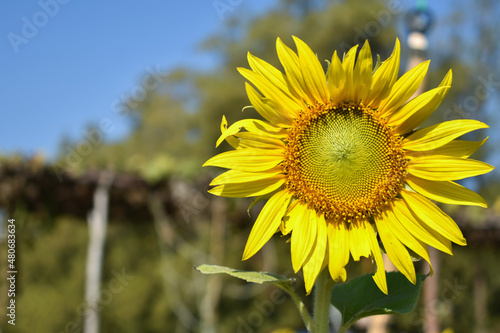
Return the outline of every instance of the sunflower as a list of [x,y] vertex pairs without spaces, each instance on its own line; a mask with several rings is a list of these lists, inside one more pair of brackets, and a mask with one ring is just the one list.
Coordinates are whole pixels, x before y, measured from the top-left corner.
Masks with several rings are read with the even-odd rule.
[[285,73],[249,53],[248,60],[251,69],[237,68],[247,80],[246,89],[251,104],[265,120],[243,119],[228,127],[224,116],[221,125],[222,134],[216,145],[226,140],[234,149],[212,157],[203,165],[229,168],[211,182],[210,194],[229,197],[255,197],[254,201],[267,200],[253,226],[243,254],[243,260],[250,258],[279,230],[284,235],[290,234],[291,260],[295,272],[303,270],[306,292],[310,292],[320,272],[327,266],[333,281],[345,281],[347,265],[351,256],[356,262],[362,257],[371,257],[378,268],[373,277],[380,290],[387,294],[387,285],[379,239],[391,262],[412,282],[416,283],[416,275],[409,249],[430,263],[428,245],[452,255],[451,242],[466,246],[466,241],[456,223],[433,202],[486,207],[483,197],[453,181],[486,173],[492,170],[492,165],[467,158],[486,141],[465,141],[456,139],[471,131],[489,127],[480,121],[463,119],[447,121],[425,128],[414,130],[435,111],[450,88],[453,74],[449,71],[439,86],[410,100],[422,82],[430,62],[423,62],[399,78],[400,46],[397,39],[391,57],[374,67],[369,43],[365,42],[356,58],[358,46],[351,48],[340,60],[335,51],[325,73],[315,54],[302,40],[294,37],[297,54],[277,38],[277,53]]

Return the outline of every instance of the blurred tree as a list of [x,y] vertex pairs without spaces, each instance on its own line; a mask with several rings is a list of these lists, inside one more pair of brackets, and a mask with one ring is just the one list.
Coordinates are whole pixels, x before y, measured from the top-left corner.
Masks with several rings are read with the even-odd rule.
[[[130,134],[122,140],[96,144],[90,153],[68,166],[68,151],[76,151],[80,140],[65,142],[56,165],[67,166],[74,172],[101,169],[140,174],[151,182],[162,184],[165,178],[188,178],[193,182],[203,180],[202,175],[215,171],[201,168],[201,164],[216,152],[214,145],[220,133],[220,121],[224,114],[230,123],[250,115],[239,113],[249,102],[244,90],[244,80],[235,69],[239,66],[248,67],[246,57],[248,51],[280,68],[275,46],[277,36],[293,48],[292,35],[296,35],[308,43],[323,61],[329,59],[335,49],[341,54],[351,46],[369,39],[373,54],[380,54],[384,60],[392,50],[397,32],[396,28],[402,9],[382,0],[318,1],[282,0],[277,8],[254,18],[234,17],[227,20],[219,33],[207,39],[200,47],[201,51],[211,53],[219,59],[218,67],[209,72],[198,72],[191,69],[177,68],[166,74],[146,76],[142,82],[142,94],[123,102],[122,116],[131,122]],[[200,284],[207,281],[191,269],[194,264],[200,264],[207,252],[223,253],[218,263],[246,268],[267,263],[263,258],[290,251],[284,241],[268,247],[251,262],[239,263],[242,248],[251,224],[245,214],[246,227],[243,233],[237,227],[248,201],[229,202],[227,232],[212,230],[208,211],[187,205],[188,220],[184,215],[171,216],[173,237],[162,239],[157,230],[161,217],[155,217],[155,223],[138,224],[132,227],[119,224],[111,225],[105,265],[105,283],[112,279],[112,269],[126,267],[135,278],[103,311],[102,331],[140,332],[185,332],[198,329],[190,322],[189,312],[198,321],[200,297],[211,298],[194,281],[197,277]],[[494,109],[488,104],[498,100],[498,21],[499,5],[493,1],[483,1],[479,7],[472,6],[472,1],[460,0],[460,11],[443,21],[439,20],[435,30],[440,32],[440,40],[434,43],[428,56],[433,59],[428,86],[435,87],[450,67],[455,71],[453,88],[432,121],[440,121],[463,117],[491,117],[490,124],[498,119],[498,115],[478,110]],[[61,303],[75,310],[83,295],[83,267],[86,229],[80,223],[58,217],[53,236],[41,229],[35,234],[26,233],[23,242],[33,244],[31,250],[24,252],[27,256],[22,283],[27,286],[20,297],[23,310],[31,315],[19,320],[28,326],[30,319],[41,320],[40,330],[61,332],[68,321],[79,320],[77,312],[67,313]],[[249,315],[259,308],[245,300],[258,293],[257,304],[270,298],[272,290],[238,285],[232,281],[220,287],[223,298],[217,309],[221,315],[217,323],[218,331],[233,332],[244,322],[248,325]],[[250,327],[258,332],[281,327],[300,328],[293,305],[278,305],[260,327]],[[447,323],[459,331],[472,331],[472,311],[466,317],[459,314],[473,296],[470,288],[464,291],[464,300],[460,307],[443,314]],[[490,202],[498,196],[498,176],[493,173],[483,190]],[[483,84],[479,76],[488,81],[491,73],[493,89],[489,98],[479,98],[475,92]],[[212,232],[222,238],[226,249],[241,249],[234,251],[222,251],[211,248],[208,235]],[[471,258],[460,259],[458,251],[453,262],[463,274],[467,273]],[[289,273],[290,262],[271,260],[278,273]],[[492,288],[492,295],[499,295],[500,287],[489,274],[485,283]],[[405,318],[402,324],[409,332],[419,332],[421,327]],[[60,306],[48,315],[45,308],[35,305],[43,302]],[[61,287],[64,293],[47,296],[55,286]],[[490,296],[487,305],[491,312],[498,303]],[[492,256],[484,258],[484,267],[494,265]],[[472,7],[475,15],[464,17],[464,9]],[[479,104],[466,109],[473,97],[477,97]],[[174,290],[179,303],[165,295]],[[177,313],[171,309],[180,303],[183,308]],[[468,283],[473,277],[464,275],[463,283]],[[260,116],[250,109],[245,109],[253,117]],[[193,192],[188,191],[185,197],[192,200]],[[462,115],[456,105],[469,114]],[[90,126],[89,131],[100,129]],[[481,255],[480,251],[469,256]]]
[[[202,163],[216,152],[214,145],[219,135],[222,115],[226,115],[230,123],[249,116],[239,113],[249,102],[244,89],[244,79],[237,73],[236,66],[249,67],[246,58],[248,51],[280,68],[276,52],[276,37],[280,37],[293,48],[292,35],[296,35],[308,42],[317,53],[325,68],[335,48],[342,53],[355,44],[360,43],[369,35],[373,52],[386,57],[394,45],[396,15],[388,22],[379,23],[377,14],[387,10],[382,1],[356,1],[343,2],[309,1],[283,1],[278,8],[261,16],[246,20],[235,17],[229,19],[220,33],[207,39],[201,46],[202,51],[211,53],[220,59],[218,67],[209,72],[198,72],[183,68],[175,69],[166,74],[145,77],[142,81],[142,93],[123,102],[122,113],[131,123],[131,134],[119,142],[98,144],[90,154],[75,165],[75,172],[106,168],[118,172],[138,173],[152,182],[158,182],[166,176],[199,179],[201,174],[215,171],[201,168]],[[131,240],[131,234],[123,230],[120,237],[109,239],[105,267],[130,267],[130,274],[135,276],[134,287],[114,296],[118,302],[104,308],[102,315],[102,327],[109,331],[158,331],[163,327],[172,332],[197,331],[200,323],[208,331],[216,327],[218,331],[236,331],[240,325],[249,325],[249,314],[268,302],[272,290],[232,283],[225,285],[218,281],[211,281],[209,285],[219,289],[224,297],[218,308],[214,308],[220,296],[209,293],[193,282],[207,279],[192,270],[193,264],[201,264],[208,253],[216,263],[256,269],[253,265],[271,265],[267,269],[289,274],[289,263],[274,260],[277,251],[283,253],[289,251],[285,243],[275,249],[270,245],[252,262],[241,264],[239,251],[222,251],[215,246],[226,248],[241,248],[247,235],[236,230],[238,219],[230,212],[231,227],[218,224],[204,217],[205,210],[193,213],[194,208],[188,205],[187,210],[190,218],[186,221],[184,216],[170,216],[163,214],[154,201],[154,193],[151,202],[157,233],[159,255],[144,256],[140,251],[128,256],[127,249],[144,247],[151,249],[151,233],[143,240]],[[301,327],[300,319],[292,315],[295,310],[292,303],[274,304],[272,312],[258,331],[276,327]],[[59,162],[63,162],[67,151],[76,151],[79,142],[75,141],[62,151]],[[209,243],[208,234],[217,235],[221,241]],[[240,206],[228,205],[236,212],[245,212]],[[210,307],[222,314],[219,319],[210,312]],[[240,300],[253,299],[257,292],[256,302],[251,304]],[[136,268],[138,258],[142,258],[141,271]],[[260,117],[254,110],[245,109],[254,117]],[[134,318],[134,325],[119,319]],[[144,272],[152,272],[146,280],[142,278]],[[111,227],[110,235],[115,235],[116,227]],[[189,228],[189,233],[185,234],[182,226]],[[202,308],[198,303],[202,298],[205,302]],[[192,200],[193,192],[185,200]],[[178,187],[174,193],[182,193]],[[212,219],[221,220],[214,215]]]
[[[279,7],[262,16],[246,21],[235,18],[228,20],[221,33],[207,39],[201,46],[201,50],[212,53],[220,59],[220,65],[213,71],[206,73],[195,72],[187,69],[175,69],[168,73],[144,78],[141,98],[131,98],[123,103],[123,112],[131,121],[131,135],[119,142],[100,145],[77,166],[81,170],[104,167],[116,170],[137,172],[153,181],[167,174],[174,174],[195,177],[205,170],[199,168],[202,162],[215,153],[213,145],[220,134],[220,122],[222,115],[226,115],[230,123],[247,116],[237,112],[249,104],[244,87],[244,80],[235,69],[239,66],[248,67],[246,56],[248,51],[280,68],[275,47],[277,37],[281,37],[288,45],[293,46],[292,35],[296,35],[306,41],[317,53],[325,68],[335,48],[342,54],[355,44],[363,42],[368,36],[374,54],[381,54],[384,58],[392,49],[396,33],[394,27],[396,16],[390,13],[381,1],[363,1],[357,0],[335,3],[299,1],[286,0]],[[381,21],[379,15],[389,15],[390,21]],[[251,116],[260,117],[256,112]]]

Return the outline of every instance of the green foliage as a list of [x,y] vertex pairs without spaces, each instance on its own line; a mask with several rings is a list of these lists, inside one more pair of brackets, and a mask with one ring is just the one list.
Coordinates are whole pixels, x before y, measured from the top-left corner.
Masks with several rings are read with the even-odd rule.
[[415,307],[419,294],[422,281],[425,279],[425,275],[417,274],[417,281],[415,285],[408,281],[406,277],[400,272],[387,272],[387,283],[389,290],[388,296],[381,292],[374,282],[371,274],[366,274],[355,278],[349,282],[336,285],[333,289],[331,299],[331,304],[335,306],[342,314],[342,327],[345,329],[358,320],[364,317],[382,314],[401,314],[411,312]]
[[[205,173],[214,171],[199,167],[206,159],[227,146],[216,150],[214,146],[220,132],[222,114],[232,123],[244,117],[260,117],[252,108],[241,111],[249,102],[244,89],[244,79],[236,72],[236,66],[249,67],[246,58],[248,51],[281,69],[276,53],[275,43],[278,36],[293,48],[292,35],[296,35],[308,43],[322,61],[330,59],[334,49],[341,54],[354,44],[362,43],[368,28],[377,30],[376,34],[368,34],[373,53],[385,59],[391,52],[397,33],[395,27],[401,16],[392,13],[387,25],[382,26],[376,16],[387,9],[387,1],[317,1],[283,0],[278,9],[258,17],[233,17],[220,31],[202,44],[201,49],[221,59],[218,67],[206,73],[179,67],[145,77],[143,84],[130,89],[144,88],[144,97],[122,100],[117,121],[130,123],[130,134],[115,142],[97,142],[88,156],[81,156],[74,164],[68,164],[68,151],[74,151],[84,138],[64,141],[57,161],[76,173],[105,168],[121,172],[137,173],[154,184],[166,176],[187,177],[198,180]],[[103,273],[104,289],[122,267],[134,278],[102,308],[102,332],[199,332],[200,305],[207,280],[216,280],[218,276],[203,277],[192,268],[204,262],[216,262],[249,270],[262,269],[283,272],[290,271],[289,246],[281,238],[275,246],[273,239],[252,260],[241,263],[241,253],[251,224],[244,210],[250,202],[231,200],[224,240],[226,250],[222,257],[214,258],[210,256],[211,221],[206,210],[188,221],[178,216],[173,218],[175,243],[163,247],[152,221],[139,221],[132,226],[116,220],[109,228]],[[19,229],[19,262],[23,270],[19,276],[19,314],[17,327],[5,327],[6,332],[32,332],[34,326],[38,332],[62,332],[70,322],[81,328],[82,318],[79,308],[83,301],[87,233],[85,221],[59,216],[44,224],[38,217],[26,217],[26,225]],[[482,99],[470,110],[464,109],[466,98],[477,96],[476,91],[480,86],[479,75],[486,79],[492,71],[497,82],[498,29],[493,25],[482,25],[464,35],[462,23],[450,18],[446,21],[440,19],[434,33],[451,30],[447,45],[433,45],[427,56],[433,59],[427,82],[428,87],[436,87],[449,68],[453,68],[453,86],[444,102],[430,121],[434,122],[463,117],[487,117],[481,111],[491,99]],[[500,295],[499,271],[495,256],[496,248],[492,247],[455,249],[453,260],[443,260],[441,290],[448,291],[437,300],[440,319],[458,333],[471,331],[476,318],[471,308],[476,271],[482,274],[491,292],[487,301],[491,332],[499,331],[500,321],[490,314],[497,312]],[[293,304],[281,296],[270,312],[262,313],[260,305],[269,302],[277,288],[233,283],[222,284],[218,306],[217,332],[235,332],[243,322],[249,326],[255,312],[267,318],[262,325],[249,327],[255,331],[267,331],[279,327],[300,328],[301,324]],[[400,276],[388,273],[389,296],[361,292],[362,297],[373,297],[369,307],[345,307],[345,322],[381,311],[405,312],[404,305],[394,298],[399,295],[396,286],[414,292],[415,288],[407,280],[390,282]],[[421,306],[412,314],[393,319],[408,332],[420,332],[425,314]],[[498,198],[498,180],[481,184],[491,203]],[[344,290],[349,283],[335,287],[333,303],[342,308],[343,300],[351,295]],[[456,211],[457,215],[474,216],[476,222],[486,221],[486,215],[473,208],[466,211]],[[361,278],[360,285],[378,292],[370,276]],[[483,3],[483,19],[489,12],[496,19],[498,11],[487,8],[488,1]],[[449,289],[447,284],[456,282],[462,289]],[[353,274],[357,266],[350,264],[348,270]],[[462,107],[466,113],[460,113],[455,104]],[[469,36],[480,36],[480,43]],[[97,125],[88,130],[100,130]]]

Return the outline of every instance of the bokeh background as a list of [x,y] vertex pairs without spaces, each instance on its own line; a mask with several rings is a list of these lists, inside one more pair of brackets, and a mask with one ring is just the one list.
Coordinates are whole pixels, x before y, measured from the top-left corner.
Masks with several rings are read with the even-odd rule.
[[[403,0],[337,1],[315,0],[113,1],[42,0],[17,2],[4,0],[0,5],[0,108],[1,112],[0,151],[0,332],[84,332],[86,272],[89,266],[101,268],[100,297],[97,301],[100,332],[263,332],[304,330],[291,300],[272,287],[249,285],[225,276],[203,276],[192,267],[205,263],[224,265],[241,269],[264,270],[298,278],[297,291],[303,294],[300,278],[292,272],[287,242],[276,236],[252,260],[240,262],[244,245],[259,206],[246,213],[250,199],[231,200],[213,197],[206,192],[210,180],[222,170],[200,167],[207,158],[229,147],[214,148],[223,114],[231,123],[245,117],[259,117],[255,110],[241,109],[249,104],[242,79],[235,67],[247,67],[247,51],[279,67],[275,46],[277,36],[293,47],[292,34],[306,41],[322,60],[368,39],[374,53],[384,59],[391,53],[396,37],[402,41],[402,74],[412,54],[407,45],[409,12],[424,9],[432,14],[432,26],[427,33],[428,47],[424,57],[432,60],[425,84],[429,88],[436,87],[449,68],[453,69],[453,87],[428,123],[471,117],[488,123],[491,128],[471,133],[466,139],[479,140],[489,135],[489,140],[473,157],[497,166],[500,160],[499,106],[500,102],[500,3],[493,0],[463,0],[419,1]],[[424,323],[429,316],[437,318],[440,331],[489,333],[500,332],[500,266],[498,260],[500,241],[500,177],[496,170],[487,175],[462,182],[484,196],[490,208],[442,206],[457,221],[468,241],[468,247],[454,247],[454,256],[438,255],[436,281],[438,288],[430,302],[420,301],[414,313],[390,318],[385,332],[425,332]],[[8,325],[4,314],[7,304],[7,219],[16,219],[16,326]],[[89,236],[96,216],[90,212],[104,212],[105,229],[101,229],[102,261],[90,262],[93,239]],[[349,278],[372,268],[370,261],[349,265]],[[352,332],[365,332],[368,326],[358,325]],[[417,262],[418,269],[425,274],[429,268]]]

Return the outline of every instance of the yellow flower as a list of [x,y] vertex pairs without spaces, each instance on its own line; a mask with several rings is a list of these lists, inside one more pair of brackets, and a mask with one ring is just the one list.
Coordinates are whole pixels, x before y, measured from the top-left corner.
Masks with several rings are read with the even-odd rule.
[[429,61],[423,62],[398,79],[400,48],[398,40],[391,56],[374,71],[369,43],[365,43],[355,61],[358,46],[354,47],[340,60],[335,52],[326,74],[314,53],[303,41],[294,37],[297,53],[288,48],[281,40],[277,39],[277,52],[285,73],[249,53],[248,58],[251,69],[239,68],[239,72],[253,85],[246,83],[247,94],[253,106],[265,120],[245,119],[237,122],[228,128],[224,117],[221,126],[222,134],[216,146],[226,139],[235,149],[210,158],[204,165],[231,169],[212,180],[210,193],[228,197],[254,197],[258,200],[268,199],[252,229],[243,254],[243,260],[250,258],[279,230],[285,235],[291,233],[291,257],[294,271],[303,270],[306,290],[310,292],[320,272],[327,266],[333,280],[346,281],[346,265],[351,257],[356,261],[363,257],[373,257],[378,269],[373,277],[379,288],[387,294],[386,278],[377,233],[392,263],[412,282],[417,281],[409,248],[430,263],[428,245],[452,255],[451,242],[466,246],[466,241],[456,223],[430,200],[451,204],[487,206],[480,195],[452,181],[487,173],[493,166],[467,158],[486,141],[465,141],[456,139],[466,133],[489,126],[476,120],[452,120],[414,131],[438,106],[450,88],[452,75],[450,70],[439,86],[408,101],[420,85],[428,69]]

